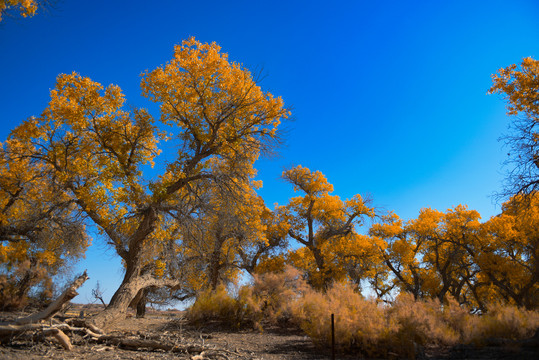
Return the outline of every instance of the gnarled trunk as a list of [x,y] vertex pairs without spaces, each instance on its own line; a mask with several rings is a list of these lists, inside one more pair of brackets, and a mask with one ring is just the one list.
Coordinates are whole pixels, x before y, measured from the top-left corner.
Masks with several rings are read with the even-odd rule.
[[137,296],[134,300],[133,304],[136,310],[136,318],[144,318],[146,313],[147,296],[150,289],[146,288],[146,289],[141,290]]
[[104,311],[94,316],[88,321],[93,325],[103,329],[107,329],[112,324],[125,318],[129,307],[137,295],[141,292],[144,294],[145,289],[165,287],[175,288],[181,284],[178,280],[172,279],[157,279],[148,274],[144,275],[139,275],[139,273],[126,271],[126,274],[122,283],[119,288],[113,296],[109,304]]
[[105,328],[116,322],[125,318],[128,309],[133,300],[140,291],[154,284],[156,280],[147,274],[143,276],[141,275],[145,249],[144,245],[147,238],[154,230],[157,217],[155,209],[150,205],[144,212],[139,226],[129,240],[129,250],[125,252],[123,258],[125,262],[126,272],[123,280],[120,286],[111,299],[104,311],[94,316],[90,321],[94,325],[101,328]]
[[127,273],[122,283],[112,298],[109,304],[105,309],[105,310],[97,314],[90,319],[90,322],[97,327],[105,329],[112,324],[125,318],[130,304],[140,290],[144,288],[147,281],[145,281],[137,276],[131,278],[127,278]]

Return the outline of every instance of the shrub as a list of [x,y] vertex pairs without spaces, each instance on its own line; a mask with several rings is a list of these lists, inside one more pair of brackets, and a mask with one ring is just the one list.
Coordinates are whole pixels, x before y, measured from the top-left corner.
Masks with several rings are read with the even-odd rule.
[[252,311],[256,314],[258,322],[266,322],[273,325],[287,323],[291,320],[292,313],[291,312],[292,304],[304,294],[309,288],[306,282],[302,279],[300,271],[290,266],[286,266],[282,272],[273,272],[261,274],[255,274],[252,289],[249,293],[245,292],[245,301],[249,304]]
[[411,293],[402,293],[397,299],[393,305],[388,311],[388,316],[393,319],[398,326],[398,329],[395,335],[399,340],[409,344],[414,343],[422,345],[429,343],[448,345],[456,344],[460,339],[459,331],[452,327],[450,322],[446,320],[451,318],[451,313],[452,305],[442,307],[440,303],[437,299],[428,299],[420,301],[416,301]]
[[208,321],[215,321],[225,325],[237,328],[250,326],[261,330],[264,323],[274,325],[288,323],[291,318],[291,305],[298,299],[308,286],[301,277],[299,271],[292,267],[286,267],[282,272],[258,274],[254,275],[253,284],[241,287],[236,296],[232,296],[222,284],[215,291],[207,290],[202,292],[187,313],[188,320],[194,324],[201,324]]
[[196,325],[200,325],[212,320],[228,327],[238,328],[244,325],[243,320],[242,304],[239,300],[231,297],[224,285],[220,285],[214,290],[206,290],[200,293],[195,302],[188,310],[186,315],[189,322]]
[[42,307],[50,302],[52,298],[53,283],[45,268],[36,264],[32,264],[29,260],[25,260],[12,267],[8,273],[4,274],[0,274],[0,310],[7,311],[20,310],[27,306]]
[[367,356],[384,356],[388,354],[380,348],[379,344],[386,342],[390,327],[385,316],[385,311],[373,301],[367,300],[360,294],[354,291],[349,285],[337,283],[325,293],[312,290],[306,292],[303,297],[294,304],[292,312],[295,319],[308,336],[319,346],[328,348],[331,343],[331,313],[335,314],[335,333],[336,347],[343,352],[356,351]]
[[472,315],[468,309],[452,299],[443,304],[434,299],[416,300],[411,294],[401,293],[392,306],[384,306],[365,298],[349,284],[336,283],[325,292],[319,292],[306,285],[297,271],[288,267],[284,272],[256,275],[252,285],[242,287],[235,298],[221,285],[214,291],[202,292],[186,315],[192,323],[201,324],[210,321],[218,321],[226,326],[236,328],[252,326],[262,330],[262,323],[278,324],[286,321],[297,324],[319,347],[329,349],[331,342],[331,314],[335,314],[335,337],[337,349],[341,352],[369,357],[388,357],[392,353],[400,357],[414,358],[419,346],[436,345],[450,345],[473,342],[481,346],[489,337],[519,339],[531,337],[539,326],[539,313],[520,309],[515,306],[495,304],[489,307],[489,312],[482,315]]
[[331,343],[331,335],[330,314],[335,313],[335,334],[336,346],[341,352],[352,353],[369,357],[388,357],[390,352],[402,357],[414,358],[419,346],[436,345],[450,345],[473,342],[480,345],[489,338],[496,337],[515,339],[530,338],[539,326],[539,313],[525,310],[509,305],[493,305],[488,313],[480,316],[470,314],[469,309],[459,305],[457,301],[450,299],[445,305],[434,299],[416,300],[411,294],[401,293],[392,306],[381,306],[354,291],[351,286],[344,284],[336,284],[325,293],[309,290],[294,303],[292,314],[301,327],[317,346],[328,349]]
[[463,337],[463,342],[472,342],[480,344],[485,342],[489,338],[502,338],[515,340],[532,337],[539,326],[539,312],[526,310],[510,304],[498,304],[489,305],[489,311],[485,314],[477,318],[473,325]]

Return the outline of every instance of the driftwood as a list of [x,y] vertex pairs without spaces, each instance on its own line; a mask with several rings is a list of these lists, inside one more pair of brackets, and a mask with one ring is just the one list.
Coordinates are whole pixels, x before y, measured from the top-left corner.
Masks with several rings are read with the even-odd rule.
[[50,321],[55,314],[62,310],[65,305],[78,294],[76,290],[89,278],[86,271],[77,278],[59,297],[44,310],[38,313],[16,319],[8,323],[0,323],[0,342],[4,342],[17,335],[30,331],[38,331],[45,336],[52,336],[68,351],[72,349],[72,345],[68,336],[63,332],[66,328],[62,324],[58,325],[53,325],[51,320],[47,325],[45,321]]
[[64,307],[64,305],[78,295],[77,290],[85,281],[89,279],[86,270],[84,273],[75,280],[59,297],[44,310],[36,314],[21,318],[15,320],[14,323],[19,325],[26,324],[35,323],[41,321],[45,321],[50,319]]
[[144,339],[128,338],[117,336],[103,335],[99,337],[92,339],[94,342],[117,346],[124,349],[137,350],[143,348],[155,350],[162,350],[174,353],[202,353],[205,349],[204,347],[196,345],[189,345],[183,346],[175,344],[160,342],[160,341]]
[[77,290],[89,278],[85,270],[60,296],[43,311],[24,317],[19,318],[7,323],[0,323],[0,342],[8,342],[17,336],[28,332],[32,332],[39,337],[53,337],[68,352],[74,348],[67,334],[80,334],[89,342],[115,346],[129,350],[149,349],[177,353],[191,354],[193,359],[227,359],[225,354],[229,351],[216,349],[210,350],[200,345],[181,345],[171,342],[112,335],[105,334],[102,330],[91,323],[80,319],[67,319],[64,323],[52,318],[60,311],[77,295]]

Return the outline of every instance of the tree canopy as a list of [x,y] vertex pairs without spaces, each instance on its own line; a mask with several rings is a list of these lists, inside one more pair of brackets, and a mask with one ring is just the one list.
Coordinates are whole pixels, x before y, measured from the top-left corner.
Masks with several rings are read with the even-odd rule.
[[34,0],[0,0],[0,21],[2,21],[3,17],[8,11],[16,8],[23,17],[29,17],[34,16],[37,10],[38,6],[38,1]]
[[516,194],[528,194],[539,190],[539,135],[538,131],[539,121],[539,61],[529,57],[523,59],[519,67],[514,64],[500,70],[492,76],[493,84],[489,90],[491,94],[496,93],[503,94],[507,102],[507,114],[516,117],[510,125],[511,132],[503,137],[510,150],[508,163],[511,167],[507,179],[506,188],[504,193],[507,197]]
[[[255,175],[253,164],[261,152],[271,148],[280,121],[289,114],[282,100],[262,91],[249,72],[238,63],[230,62],[218,45],[201,43],[192,38],[176,46],[173,59],[169,63],[143,74],[141,84],[144,96],[159,104],[161,115],[157,120],[143,108],[126,108],[124,95],[118,86],[110,85],[106,87],[76,73],[60,75],[51,93],[51,100],[41,116],[27,120],[15,128],[4,145],[4,155],[9,164],[28,163],[38,167],[47,175],[47,186],[56,189],[74,205],[79,214],[95,225],[123,260],[126,272],[122,284],[113,297],[106,312],[95,320],[99,325],[126,312],[127,306],[140,290],[152,286],[174,286],[178,284],[172,277],[160,276],[142,270],[151,253],[158,256],[160,249],[180,243],[182,239],[176,231],[177,224],[195,213],[204,182],[211,182],[222,191],[240,197],[245,184]],[[176,146],[176,157],[157,178],[149,179],[144,176],[144,166],[153,165],[161,151],[159,145],[167,140]],[[165,275],[167,264],[160,263]]]

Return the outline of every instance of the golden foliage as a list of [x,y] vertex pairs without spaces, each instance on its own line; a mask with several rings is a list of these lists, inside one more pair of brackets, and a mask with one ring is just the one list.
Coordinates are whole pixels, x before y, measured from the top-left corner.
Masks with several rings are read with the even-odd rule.
[[493,84],[488,93],[498,93],[505,94],[508,101],[507,108],[508,114],[515,115],[521,112],[536,118],[539,113],[539,62],[531,57],[523,58],[520,68],[515,64],[499,69],[497,73],[492,75]]
[[539,133],[537,129],[539,122],[539,61],[529,57],[523,59],[519,66],[514,64],[500,70],[492,76],[493,84],[489,90],[490,94],[496,93],[503,94],[507,102],[507,114],[515,116],[509,128],[510,132],[503,138],[510,149],[508,163],[514,166],[507,174],[504,195],[529,194],[539,189]]
[[[144,274],[152,284],[170,283],[183,273],[179,270],[187,263],[189,248],[182,242],[187,238],[180,224],[196,217],[194,213],[204,206],[202,198],[210,183],[216,188],[225,189],[237,198],[250,198],[247,204],[227,208],[226,199],[214,198],[209,206],[230,211],[229,217],[242,218],[232,226],[250,229],[249,236],[241,239],[228,237],[219,249],[208,245],[204,250],[220,252],[217,262],[229,264],[235,260],[239,248],[260,238],[265,229],[257,215],[265,207],[252,188],[261,184],[251,182],[256,172],[253,165],[261,152],[270,150],[277,137],[277,125],[290,114],[281,99],[263,91],[256,83],[250,72],[238,63],[230,62],[217,44],[204,44],[192,38],[175,47],[174,57],[168,64],[143,74],[141,84],[143,95],[160,105],[160,124],[143,108],[125,108],[125,96],[117,85],[104,86],[77,73],[59,75],[50,95],[50,101],[40,117],[30,119],[15,128],[4,145],[7,167],[14,169],[29,161],[48,177],[44,187],[54,188],[62,199],[72,204],[72,210],[94,224],[122,259],[126,269],[126,282],[142,283],[137,279]],[[153,165],[161,151],[159,147],[165,141],[170,141],[177,151],[175,159],[168,163],[163,173],[150,181],[143,170]],[[215,212],[204,219],[216,229],[216,225],[225,224]],[[223,270],[223,277],[235,278],[237,271],[230,267]],[[194,265],[190,280],[193,284],[201,276]],[[45,251],[42,256],[44,263],[50,263],[52,257]],[[136,296],[135,287],[128,287],[129,296]]]
[[[348,200],[343,201],[338,196],[330,195],[334,188],[320,171],[312,172],[308,169],[301,166],[283,172],[283,177],[294,186],[294,191],[300,191],[305,195],[292,198],[286,206],[279,208],[283,214],[282,219],[288,226],[288,236],[299,243],[302,247],[289,252],[288,259],[289,263],[308,274],[310,284],[320,289],[327,287],[333,281],[339,281],[353,275],[358,283],[367,273],[373,258],[376,254],[369,238],[358,235],[355,228],[363,224],[363,217],[374,217],[374,210],[358,195]],[[358,272],[357,264],[362,264]]]
[[17,8],[23,17],[29,17],[34,16],[36,12],[38,7],[38,1],[34,0],[0,0],[0,21],[2,21],[2,15],[11,8]]

